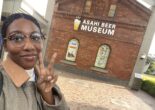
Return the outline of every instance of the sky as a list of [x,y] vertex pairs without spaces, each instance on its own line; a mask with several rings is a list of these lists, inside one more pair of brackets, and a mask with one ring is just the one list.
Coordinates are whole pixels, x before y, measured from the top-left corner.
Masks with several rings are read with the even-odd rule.
[[155,33],[150,47],[149,54],[155,55]]
[[[29,5],[35,9],[38,13],[44,17],[45,16],[47,4],[48,0],[25,0]],[[37,1],[37,2],[36,3],[36,1]]]

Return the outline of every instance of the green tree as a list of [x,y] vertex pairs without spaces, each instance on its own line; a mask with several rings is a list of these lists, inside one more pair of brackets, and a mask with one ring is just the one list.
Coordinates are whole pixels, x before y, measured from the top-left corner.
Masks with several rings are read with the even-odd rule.
[[155,61],[150,61],[150,65],[147,71],[144,73],[149,74],[150,74],[154,72],[155,70]]

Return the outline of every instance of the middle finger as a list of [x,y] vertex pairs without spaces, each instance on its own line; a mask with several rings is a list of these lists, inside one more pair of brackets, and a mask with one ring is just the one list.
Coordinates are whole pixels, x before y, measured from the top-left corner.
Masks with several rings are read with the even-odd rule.
[[57,54],[58,53],[54,53],[52,56],[52,57],[49,64],[48,65],[48,69],[50,73],[51,71],[53,75],[53,67]]

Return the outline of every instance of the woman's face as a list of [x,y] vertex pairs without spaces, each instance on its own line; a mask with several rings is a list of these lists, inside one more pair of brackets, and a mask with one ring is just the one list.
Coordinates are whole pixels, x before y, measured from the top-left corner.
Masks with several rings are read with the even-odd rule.
[[[25,69],[29,69],[33,68],[37,60],[38,56],[42,49],[42,40],[38,43],[36,39],[37,38],[32,38],[32,33],[40,33],[39,29],[32,21],[22,18],[21,18],[12,22],[9,26],[6,33],[6,37],[10,36],[8,40],[6,40],[5,47],[6,51],[7,51],[9,56],[15,63],[19,65]],[[24,39],[22,43],[21,40],[22,39],[17,38],[22,35],[24,35]]]

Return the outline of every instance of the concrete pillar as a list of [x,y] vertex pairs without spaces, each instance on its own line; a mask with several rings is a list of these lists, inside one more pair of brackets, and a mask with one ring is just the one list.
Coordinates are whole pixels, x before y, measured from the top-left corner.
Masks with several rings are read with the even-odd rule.
[[45,56],[46,50],[49,42],[48,41],[51,36],[50,35],[51,25],[53,13],[54,12],[55,0],[48,0],[48,3],[46,13],[45,18],[48,22],[48,24],[46,28],[47,30],[46,29],[47,37],[46,35],[47,39],[46,38],[44,45],[45,43],[43,51],[43,56]]
[[137,59],[133,72],[131,76],[130,82],[129,83],[129,87],[133,89],[138,90],[140,89],[142,83],[141,76],[142,75],[145,64],[149,50],[151,43],[152,40],[155,32],[155,7],[152,8],[152,13],[149,21],[148,24],[144,37],[139,53]]

